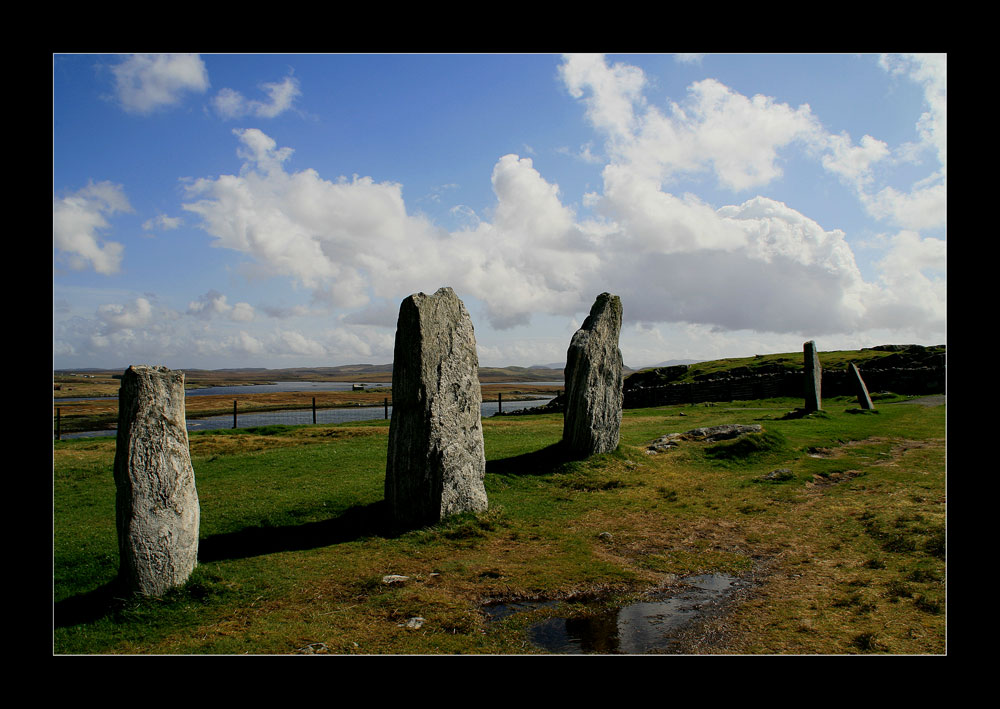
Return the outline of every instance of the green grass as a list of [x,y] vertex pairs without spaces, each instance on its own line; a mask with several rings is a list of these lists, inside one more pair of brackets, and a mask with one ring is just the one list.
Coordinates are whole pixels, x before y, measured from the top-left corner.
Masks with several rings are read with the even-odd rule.
[[[582,461],[565,460],[558,445],[563,425],[560,414],[485,419],[488,512],[454,516],[434,526],[401,532],[388,529],[381,514],[388,422],[252,429],[192,434],[191,449],[201,507],[199,564],[188,583],[161,599],[123,598],[114,588],[118,556],[114,524],[113,439],[79,439],[54,442],[53,553],[55,620],[52,649],[58,654],[281,654],[309,647],[336,654],[516,654],[542,652],[526,642],[527,615],[490,625],[478,608],[487,601],[528,599],[624,601],[679,576],[714,571],[754,577],[753,592],[722,618],[721,640],[699,652],[783,654],[943,653],[945,649],[946,516],[943,409],[887,402],[874,417],[847,413],[853,402],[826,402],[823,416],[785,418],[798,400],[767,401],[625,410],[619,450]],[[715,444],[690,442],[663,454],[647,455],[644,447],[661,434],[724,423],[760,423],[765,432]],[[382,582],[389,573],[409,577],[396,585]],[[408,619],[424,617],[421,629],[405,628]]]

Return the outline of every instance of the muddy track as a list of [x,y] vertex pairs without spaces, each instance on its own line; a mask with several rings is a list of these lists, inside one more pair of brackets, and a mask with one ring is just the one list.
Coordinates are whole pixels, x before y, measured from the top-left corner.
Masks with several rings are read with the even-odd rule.
[[898,403],[913,404],[917,404],[925,406],[933,406],[946,405],[946,394],[941,394],[937,395],[933,395],[925,396]]

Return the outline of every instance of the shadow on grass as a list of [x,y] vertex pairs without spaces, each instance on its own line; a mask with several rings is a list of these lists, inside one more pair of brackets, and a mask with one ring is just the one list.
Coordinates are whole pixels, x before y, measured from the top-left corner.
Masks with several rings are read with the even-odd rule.
[[826,412],[822,409],[816,410],[809,410],[802,408],[796,408],[780,417],[779,420],[791,420],[807,418],[827,418],[828,416]]
[[[336,518],[297,525],[248,527],[234,532],[213,535],[200,540],[198,558],[199,563],[245,558],[278,552],[313,549],[375,536],[392,538],[408,532],[413,528],[396,525],[389,518],[385,501],[380,501],[350,508]],[[90,591],[56,602],[54,609],[55,627],[65,627],[94,621],[118,611],[129,602],[116,580]],[[578,458],[569,454],[560,442],[533,452],[487,462],[486,472],[493,474],[522,475],[543,475],[556,472]]]
[[486,461],[486,474],[523,475],[545,475],[558,471],[562,466],[580,458],[570,455],[561,441],[532,452],[496,460]]
[[236,532],[214,535],[200,540],[198,558],[200,563],[249,557],[278,552],[312,549],[374,536],[393,537],[404,531],[391,525],[388,520],[384,500],[365,505],[352,507],[337,517],[317,522],[276,527],[248,527]]
[[[351,507],[338,517],[318,522],[277,527],[248,527],[236,532],[215,535],[199,540],[198,563],[250,557],[277,552],[303,550],[327,546],[371,536],[393,537],[407,530],[391,525],[386,517],[384,500],[369,504]],[[57,628],[92,622],[122,610],[132,599],[116,579],[91,591],[67,598],[54,604],[54,624]]]
[[112,613],[123,607],[125,601],[122,595],[119,583],[116,579],[91,591],[67,598],[54,604],[53,620],[55,628],[77,625],[92,622]]

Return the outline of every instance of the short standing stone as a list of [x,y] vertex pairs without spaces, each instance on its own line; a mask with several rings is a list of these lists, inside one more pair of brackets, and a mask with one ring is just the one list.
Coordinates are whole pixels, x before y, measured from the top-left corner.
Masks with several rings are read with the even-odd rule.
[[420,293],[409,296],[401,304],[396,333],[392,381],[393,407],[389,436],[385,488],[385,497],[391,518],[396,524],[409,527],[432,524],[449,515],[469,511],[484,511],[489,507],[484,485],[485,461],[481,416],[481,392],[478,377],[478,359],[474,330],[467,309],[451,288],[445,287],[430,296]]
[[821,385],[822,373],[815,341],[804,342],[805,399],[804,409],[808,412],[821,410]]
[[584,324],[574,335],[569,346],[565,371],[566,391],[563,442],[571,456],[583,457],[615,450],[619,443],[623,396],[623,364],[619,341],[623,310],[620,297],[603,292],[597,298]]
[[200,510],[185,421],[184,374],[163,366],[130,366],[123,374],[119,394],[119,411],[114,472],[116,488],[116,519],[120,556],[120,579],[128,590],[142,595],[159,596],[171,588],[186,583],[197,562]]
[[874,405],[871,399],[865,383],[856,365],[851,361],[849,368],[857,393],[857,398],[860,408],[867,410],[874,410]]

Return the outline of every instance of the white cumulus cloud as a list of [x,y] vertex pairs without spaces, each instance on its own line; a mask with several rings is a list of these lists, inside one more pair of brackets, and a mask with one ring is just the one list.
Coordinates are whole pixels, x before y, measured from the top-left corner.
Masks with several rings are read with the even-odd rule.
[[192,54],[136,54],[129,56],[112,68],[116,84],[116,95],[122,107],[129,113],[148,114],[158,109],[174,105],[180,102],[187,92],[204,93],[209,87],[208,73],[200,56]]
[[646,102],[643,92],[647,82],[641,69],[620,64],[609,66],[602,55],[570,55],[563,58],[560,73],[571,96],[582,99],[588,116],[595,128],[607,133],[609,152],[614,162],[627,164],[646,178],[662,180],[685,174],[712,171],[722,186],[735,192],[766,184],[782,174],[777,158],[780,150],[796,142],[812,143],[818,140],[822,130],[808,105],[793,108],[762,95],[745,97],[712,78],[692,83],[684,100],[670,104],[666,113]]
[[142,225],[143,230],[148,231],[161,230],[165,231],[172,230],[179,228],[183,222],[182,218],[178,217],[171,217],[161,214],[153,218],[146,220]]
[[890,156],[890,150],[886,143],[867,135],[863,136],[859,145],[855,146],[846,134],[828,136],[829,152],[823,155],[821,160],[824,167],[842,178],[848,184],[861,191],[872,182],[872,166]]
[[863,196],[863,202],[871,215],[908,230],[930,229],[944,227],[947,222],[947,54],[912,54],[908,55],[886,55],[880,58],[880,65],[891,74],[904,77],[923,87],[925,108],[915,125],[918,135],[918,141],[898,147],[898,155],[901,160],[919,161],[922,154],[930,154],[936,159],[937,165],[933,173],[906,190],[888,186],[873,194],[869,193]]
[[[609,290],[622,296],[629,322],[796,336],[802,332],[819,335],[940,321],[943,282],[924,275],[931,287],[902,310],[905,278],[927,271],[914,254],[934,251],[938,244],[921,240],[919,249],[901,235],[890,241],[876,282],[864,281],[844,232],[824,227],[786,204],[760,194],[718,208],[689,193],[673,194],[663,187],[684,173],[710,173],[722,187],[737,192],[764,187],[781,176],[781,152],[795,148],[843,180],[871,204],[882,194],[886,214],[903,201],[875,189],[875,167],[892,157],[886,143],[868,134],[855,144],[848,135],[826,132],[808,105],[793,107],[762,95],[747,97],[711,78],[692,84],[683,100],[661,110],[644,99],[645,78],[639,69],[588,55],[565,58],[560,73],[570,94],[581,101],[592,123],[606,136],[602,189],[585,195],[583,202],[596,216],[581,218],[529,159],[511,153],[497,158],[491,178],[497,203],[487,216],[476,215],[451,233],[408,211],[399,184],[358,176],[330,179],[313,170],[286,171],[290,151],[258,129],[235,131],[243,164],[238,173],[200,179],[191,185],[185,209],[197,215],[217,245],[249,256],[264,272],[286,276],[312,292],[314,305],[362,310],[343,319],[350,337],[283,336],[269,346],[316,354],[344,349],[363,356],[367,350],[352,339],[362,325],[391,326],[393,306],[408,294],[450,285],[463,297],[473,298],[494,329],[526,325],[534,314],[567,317],[587,311],[598,293]],[[921,212],[913,203],[895,219],[915,226],[919,213],[931,220],[939,211],[932,201],[935,183],[910,198],[927,197],[929,206]]]
[[264,118],[273,118],[291,109],[296,98],[301,95],[298,81],[290,76],[279,82],[263,83],[258,87],[268,96],[266,101],[248,99],[234,89],[224,88],[213,98],[212,104],[218,114],[225,119],[234,119],[247,117]]
[[235,322],[247,322],[253,320],[255,316],[253,307],[244,301],[231,306],[227,301],[227,296],[212,289],[198,299],[189,303],[187,313],[198,318],[209,319],[215,316],[223,316]]
[[97,183],[90,182],[87,186],[72,194],[62,197],[53,196],[53,244],[72,268],[79,269],[91,267],[98,273],[109,275],[119,270],[125,247],[120,242],[104,240],[99,234],[110,227],[107,217],[119,212],[131,212],[132,208],[121,186],[105,181]]
[[612,138],[630,135],[634,129],[636,120],[636,104],[643,104],[642,91],[646,83],[645,75],[640,68],[619,63],[608,67],[602,55],[586,54],[567,56],[559,70],[568,91],[575,98],[583,98],[588,117],[596,127],[608,133]]
[[495,164],[492,181],[497,200],[492,221],[449,234],[431,227],[423,218],[407,215],[398,185],[361,178],[327,181],[311,170],[290,174],[282,170],[278,147],[265,134],[243,132],[245,166],[240,175],[200,180],[191,191],[204,198],[184,206],[203,217],[203,227],[223,246],[250,255],[259,263],[314,290],[316,301],[339,307],[361,307],[370,302],[369,293],[390,304],[417,290],[432,292],[445,283],[482,302],[492,326],[503,329],[528,323],[533,313],[573,314],[587,309],[597,293],[608,289],[625,297],[631,319],[648,322],[692,322],[727,328],[789,332],[802,329],[844,331],[864,325],[864,303],[874,287],[864,283],[842,231],[829,231],[782,203],[760,197],[716,210],[689,194],[680,197],[656,189],[655,183],[616,164],[605,169],[605,192],[594,202],[604,221],[580,220],[560,199],[558,186],[545,180],[529,159],[507,154]]
[[149,300],[140,296],[129,305],[117,304],[106,304],[99,307],[97,314],[100,321],[106,326],[105,333],[129,330],[147,325],[151,320],[153,313],[153,307]]
[[312,169],[292,174],[285,172],[282,165],[291,152],[286,148],[278,149],[273,140],[257,129],[236,132],[241,141],[240,156],[246,160],[240,175],[224,175],[214,179],[202,178],[189,186],[189,197],[201,198],[183,205],[185,209],[202,217],[202,227],[216,239],[217,245],[250,255],[271,274],[290,276],[306,288],[313,289],[318,299],[338,307],[359,307],[370,300],[365,285],[373,286],[375,295],[397,294],[400,288],[431,287],[443,256],[435,246],[440,233],[423,218],[408,215],[398,183],[377,183],[370,178],[324,180]]

